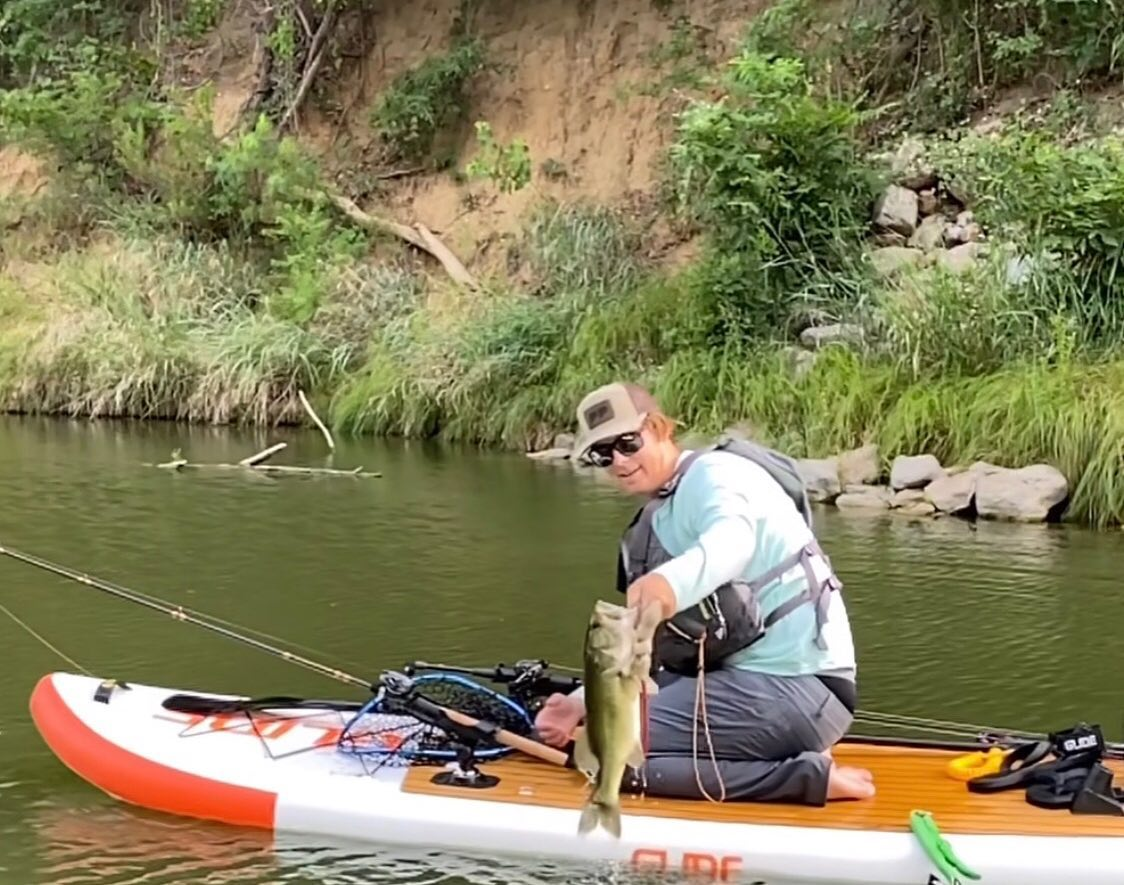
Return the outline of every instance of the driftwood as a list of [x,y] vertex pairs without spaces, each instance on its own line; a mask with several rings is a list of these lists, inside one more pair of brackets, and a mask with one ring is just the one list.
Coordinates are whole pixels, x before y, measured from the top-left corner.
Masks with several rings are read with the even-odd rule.
[[324,195],[349,218],[360,226],[368,229],[391,234],[426,252],[439,261],[453,280],[475,290],[479,285],[461,262],[436,236],[420,223],[412,227],[365,212],[352,200],[341,194],[324,191]]
[[193,463],[182,457],[179,449],[175,450],[170,461],[149,466],[178,471],[186,469],[242,470],[254,473],[269,473],[280,474],[345,476],[365,478],[378,478],[383,475],[379,472],[364,472],[361,466],[350,470],[282,465],[272,465],[265,462],[269,457],[286,447],[286,443],[279,443],[235,463]]
[[287,447],[287,443],[279,443],[239,461],[239,466],[255,466],[267,460],[275,453],[282,450]]
[[306,411],[322,432],[330,449],[334,451],[335,447],[334,441],[329,431],[313,409],[303,391],[299,389],[298,396],[302,404]]

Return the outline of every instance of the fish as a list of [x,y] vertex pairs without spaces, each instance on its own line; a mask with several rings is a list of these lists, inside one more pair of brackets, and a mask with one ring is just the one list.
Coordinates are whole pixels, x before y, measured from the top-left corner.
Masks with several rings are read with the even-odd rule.
[[579,821],[578,834],[588,834],[599,826],[617,839],[621,836],[620,790],[626,767],[641,768],[646,760],[641,738],[639,697],[642,689],[653,695],[659,691],[650,675],[654,634],[663,616],[659,604],[648,605],[643,610],[598,600],[595,604],[586,631],[583,658],[583,681],[586,712],[584,729],[575,736],[574,764],[589,780],[591,789]]

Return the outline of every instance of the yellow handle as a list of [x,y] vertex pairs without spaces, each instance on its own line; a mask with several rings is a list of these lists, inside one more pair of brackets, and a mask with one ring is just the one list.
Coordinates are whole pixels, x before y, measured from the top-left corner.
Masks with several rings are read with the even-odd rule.
[[995,773],[1001,770],[1004,759],[1010,754],[1011,750],[1006,750],[995,747],[991,747],[987,752],[980,751],[967,754],[956,758],[948,763],[948,776],[960,781],[968,781],[978,777]]

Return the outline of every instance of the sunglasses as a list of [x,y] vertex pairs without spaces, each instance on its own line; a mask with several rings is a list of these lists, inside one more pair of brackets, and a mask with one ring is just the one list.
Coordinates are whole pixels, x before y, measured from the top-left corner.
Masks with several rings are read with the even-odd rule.
[[612,463],[614,450],[626,456],[634,454],[643,447],[643,439],[640,433],[631,432],[619,435],[613,439],[597,443],[589,449],[586,457],[592,465],[599,467],[608,467]]

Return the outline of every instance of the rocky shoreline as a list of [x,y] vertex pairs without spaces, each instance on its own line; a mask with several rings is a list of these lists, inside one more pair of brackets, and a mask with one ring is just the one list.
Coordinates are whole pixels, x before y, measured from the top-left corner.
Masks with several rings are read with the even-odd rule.
[[805,459],[797,462],[811,500],[849,510],[895,510],[910,516],[939,516],[944,515],[1023,522],[1044,522],[1059,519],[1068,500],[1069,491],[1066,477],[1053,466],[1041,463],[1012,468],[979,461],[969,465],[942,466],[932,454],[898,455],[891,463],[888,477],[884,476],[877,446],[869,445],[826,459]]
[[[937,517],[952,515],[968,519],[978,518],[1031,523],[1058,520],[1070,498],[1067,478],[1056,468],[1043,462],[1011,469],[981,461],[968,465],[943,466],[932,454],[895,456],[886,475],[877,445],[871,444],[824,459],[794,459],[812,502],[851,511],[890,511],[913,517]],[[559,433],[550,449],[527,453],[527,457],[538,461],[570,462],[573,436]]]

